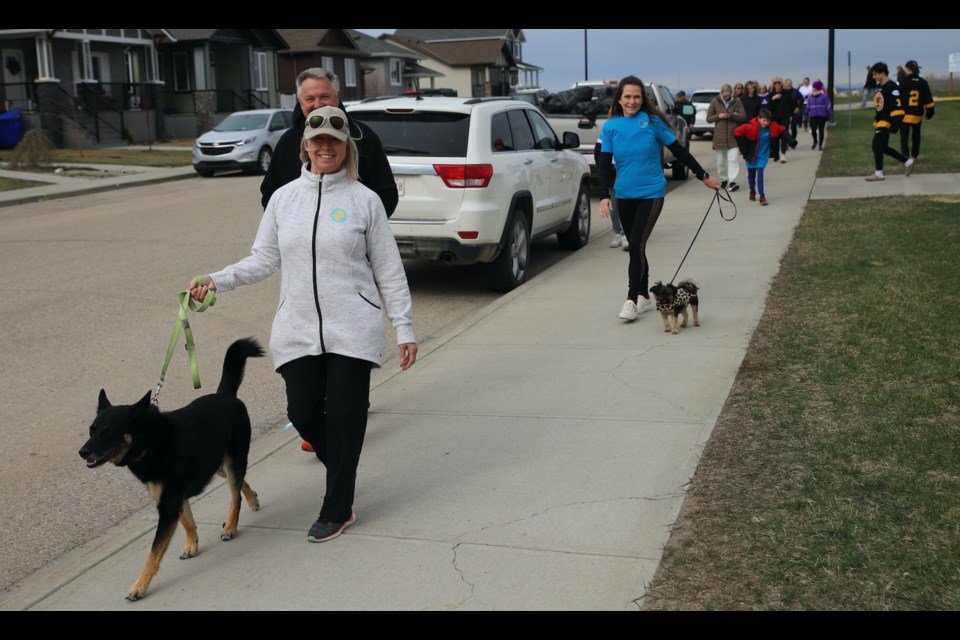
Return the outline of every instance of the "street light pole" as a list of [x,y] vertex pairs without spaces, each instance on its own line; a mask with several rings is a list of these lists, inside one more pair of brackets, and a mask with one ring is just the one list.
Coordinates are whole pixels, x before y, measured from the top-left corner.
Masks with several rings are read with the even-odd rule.
[[587,33],[588,29],[584,29],[584,81],[589,81],[588,68],[588,56]]
[[828,44],[828,81],[827,85],[828,95],[832,107],[835,102],[834,95],[835,97],[834,69],[835,29],[829,29]]

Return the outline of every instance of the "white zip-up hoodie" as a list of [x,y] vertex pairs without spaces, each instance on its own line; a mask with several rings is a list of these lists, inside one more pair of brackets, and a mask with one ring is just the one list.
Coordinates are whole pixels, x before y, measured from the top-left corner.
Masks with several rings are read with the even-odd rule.
[[300,178],[275,191],[265,211],[250,256],[211,275],[219,293],[264,280],[282,266],[280,302],[273,323],[270,343],[275,369],[302,356],[336,353],[382,365],[385,337],[380,301],[382,295],[388,316],[396,332],[398,345],[415,342],[412,326],[412,303],[402,261],[382,204],[376,193],[346,175],[346,170],[318,177],[303,167]]

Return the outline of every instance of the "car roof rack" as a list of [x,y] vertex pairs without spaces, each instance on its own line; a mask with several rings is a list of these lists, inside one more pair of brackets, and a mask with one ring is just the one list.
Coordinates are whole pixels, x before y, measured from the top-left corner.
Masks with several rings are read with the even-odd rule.
[[486,97],[476,97],[464,100],[463,104],[477,104],[487,102],[506,100],[516,100],[511,96],[488,96]]

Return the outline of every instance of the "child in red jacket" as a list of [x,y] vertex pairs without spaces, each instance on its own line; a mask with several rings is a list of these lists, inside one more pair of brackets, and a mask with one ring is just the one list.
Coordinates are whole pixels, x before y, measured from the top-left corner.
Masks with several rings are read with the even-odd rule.
[[735,129],[734,133],[740,150],[745,160],[748,171],[749,197],[750,201],[755,201],[759,191],[759,201],[762,206],[767,205],[764,186],[764,170],[769,158],[779,159],[780,151],[779,139],[783,138],[791,148],[796,148],[797,142],[786,128],[773,120],[771,112],[765,108],[760,110],[757,117]]

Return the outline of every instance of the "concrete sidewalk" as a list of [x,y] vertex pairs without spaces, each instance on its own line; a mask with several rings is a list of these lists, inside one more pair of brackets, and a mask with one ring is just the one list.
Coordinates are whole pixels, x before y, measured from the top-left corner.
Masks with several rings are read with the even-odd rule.
[[[131,604],[123,598],[139,572],[153,536],[155,517],[152,508],[48,566],[4,594],[0,610],[428,609],[499,610],[530,609],[637,609],[655,571],[701,451],[722,408],[763,308],[768,288],[808,199],[822,188],[813,180],[820,153],[802,150],[789,154],[789,163],[767,166],[767,208],[747,201],[745,190],[733,194],[739,210],[731,223],[712,212],[678,277],[693,277],[701,287],[701,327],[687,327],[677,336],[665,333],[656,311],[627,324],[617,318],[626,290],[627,254],[607,247],[608,228],[597,228],[592,243],[423,348],[417,364],[409,372],[376,371],[370,418],[358,479],[355,524],[339,539],[322,544],[308,544],[305,533],[316,516],[323,491],[323,469],[313,456],[301,452],[293,431],[278,431],[255,442],[248,479],[263,503],[258,513],[242,508],[239,537],[227,544],[218,540],[228,494],[219,478],[192,508],[200,528],[200,555],[187,561],[178,560],[179,531],[145,599]],[[670,280],[710,204],[711,192],[693,180],[669,195],[649,248],[653,280]],[[875,195],[878,185],[850,178],[851,191]],[[943,177],[918,174],[908,179],[910,187]],[[878,186],[891,189],[898,181],[893,176]]]

